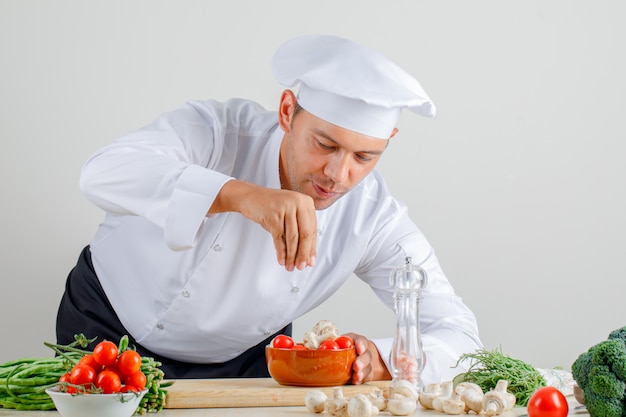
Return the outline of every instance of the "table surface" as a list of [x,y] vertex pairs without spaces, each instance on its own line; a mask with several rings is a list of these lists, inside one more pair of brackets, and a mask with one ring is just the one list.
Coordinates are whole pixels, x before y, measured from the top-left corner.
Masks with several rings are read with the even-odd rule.
[[[317,415],[308,411],[306,407],[299,402],[277,393],[271,390],[280,390],[286,387],[270,384],[266,381],[255,379],[229,379],[227,380],[197,380],[193,383],[181,384],[178,390],[179,397],[171,405],[178,408],[167,408],[157,413],[150,413],[145,416],[176,417],[246,416],[263,417],[310,417]],[[60,415],[56,410],[48,411],[20,411],[0,408],[0,417],[16,416],[21,417],[59,417]],[[574,395],[567,395],[570,411],[568,416],[583,417],[589,415],[584,408],[575,400]],[[260,392],[265,396],[269,395],[279,398],[283,398],[283,402],[251,401],[240,401],[233,393],[242,396],[258,398]],[[446,416],[446,414],[431,410],[426,410],[419,405],[412,416]],[[516,407],[500,417],[527,417],[526,407]],[[213,400],[201,402],[195,401],[198,395],[207,395]],[[380,412],[380,416],[392,416],[388,411]],[[316,414],[321,417],[332,417],[328,413]],[[221,391],[229,392],[228,397]],[[196,408],[181,408],[183,407],[198,407]]]
[[[214,416],[269,417],[309,417],[315,415],[311,413],[303,406],[295,407],[258,407],[236,408],[216,408],[194,409],[165,409],[158,413],[152,414],[146,416],[171,417],[210,417]],[[15,417],[54,417],[61,416],[57,411],[19,411],[4,409],[0,409],[0,417],[10,416]],[[570,411],[569,416],[588,416],[589,414],[579,408],[579,404],[572,399],[568,398],[570,401]],[[519,417],[526,416],[526,409],[522,407],[517,407],[499,417]],[[425,410],[419,406],[413,416],[445,416],[445,414],[440,413],[430,410]],[[392,416],[387,412],[381,412],[379,416]],[[325,413],[316,416],[325,417],[330,416]]]
[[[165,409],[158,413],[150,414],[146,414],[146,416],[165,417],[210,417],[214,416],[269,417],[309,417],[313,416],[330,417],[328,413],[318,414],[312,414],[303,406],[296,407],[257,407],[235,408],[217,408],[195,409]],[[0,416],[25,417],[56,417],[61,415],[56,411],[20,411],[0,409]],[[446,414],[425,410],[419,407],[412,416],[445,416]],[[510,412],[501,415],[500,417],[511,417],[522,416],[526,414],[525,408],[518,407]],[[379,416],[392,416],[387,412],[381,412]]]

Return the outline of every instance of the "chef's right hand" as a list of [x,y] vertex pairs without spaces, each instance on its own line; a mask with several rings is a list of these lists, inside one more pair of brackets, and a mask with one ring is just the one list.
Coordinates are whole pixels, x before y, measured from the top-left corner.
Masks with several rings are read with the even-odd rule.
[[315,206],[312,197],[295,191],[271,189],[238,180],[230,180],[222,187],[208,213],[212,214],[231,211],[238,212],[247,218],[259,224],[272,235],[279,264],[285,267],[288,271],[292,271],[296,268],[302,270],[308,266],[315,266],[317,230]]

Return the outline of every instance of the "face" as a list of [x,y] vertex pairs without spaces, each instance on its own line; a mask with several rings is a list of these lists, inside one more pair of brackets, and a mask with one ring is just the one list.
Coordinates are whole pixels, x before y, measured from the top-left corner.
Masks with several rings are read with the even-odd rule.
[[279,122],[285,133],[280,154],[281,180],[283,187],[306,194],[313,198],[317,210],[325,209],[354,187],[374,168],[387,145],[388,141],[363,135],[334,125],[316,117],[305,110],[301,110],[294,115],[296,100],[291,91],[287,91],[282,95],[279,116]]

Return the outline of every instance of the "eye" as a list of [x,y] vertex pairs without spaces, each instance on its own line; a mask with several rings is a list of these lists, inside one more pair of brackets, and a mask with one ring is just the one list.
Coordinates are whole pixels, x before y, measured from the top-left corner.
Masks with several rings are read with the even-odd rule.
[[371,155],[367,154],[357,154],[359,153],[355,154],[355,158],[360,162],[369,162],[373,160],[374,159]]
[[316,142],[318,146],[319,147],[323,150],[327,151],[331,151],[335,149],[334,146],[329,145],[325,144],[318,140]]

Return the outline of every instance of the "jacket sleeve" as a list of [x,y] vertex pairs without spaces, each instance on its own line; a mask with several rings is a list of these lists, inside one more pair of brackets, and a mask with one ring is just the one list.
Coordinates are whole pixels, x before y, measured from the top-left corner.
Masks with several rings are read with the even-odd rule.
[[218,170],[224,147],[224,135],[218,112],[207,102],[190,102],[176,110],[162,115],[152,123],[99,150],[86,161],[80,175],[80,189],[92,203],[112,215],[131,215],[142,216],[162,228],[168,246],[174,250],[183,250],[192,246],[206,219],[207,212],[224,183],[232,177]]

